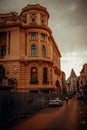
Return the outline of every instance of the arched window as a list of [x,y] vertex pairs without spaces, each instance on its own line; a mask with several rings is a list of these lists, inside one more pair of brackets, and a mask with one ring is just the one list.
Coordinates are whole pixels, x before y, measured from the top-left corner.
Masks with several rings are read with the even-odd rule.
[[42,46],[42,56],[45,57],[46,55],[46,51],[45,46]]
[[6,32],[0,32],[0,56],[5,56],[6,54]]
[[5,72],[4,68],[0,65],[0,79],[4,77],[5,76]]
[[42,14],[41,15],[41,24],[44,25],[46,24],[46,16]]
[[38,83],[37,76],[37,68],[36,67],[32,67],[31,70],[31,82],[29,83],[33,84],[37,84]]
[[31,54],[32,56],[36,56],[36,45],[32,45],[31,50]]
[[45,66],[43,69],[43,84],[47,84],[48,83],[47,78],[47,68]]
[[1,56],[5,56],[6,54],[6,45],[3,45],[1,48]]

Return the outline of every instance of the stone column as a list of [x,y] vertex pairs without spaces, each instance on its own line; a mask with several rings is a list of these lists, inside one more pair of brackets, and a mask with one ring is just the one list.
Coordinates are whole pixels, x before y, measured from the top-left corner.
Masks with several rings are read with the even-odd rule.
[[37,56],[41,57],[42,56],[41,53],[41,42],[40,44],[41,39],[40,32],[38,32],[37,45],[38,43],[37,48]]
[[[49,47],[48,35],[46,35],[46,57],[49,57],[50,45]],[[49,49],[49,50],[48,51],[48,49]]]
[[26,46],[27,44],[27,50],[26,48],[27,52],[27,56],[30,56],[31,51],[30,48],[31,50],[30,41],[30,34],[28,32],[27,37],[27,41],[26,39],[27,43]]
[[7,32],[6,35],[6,55],[9,55],[10,53],[10,42],[8,41],[10,41],[9,37],[10,39],[9,34],[9,32]]
[[25,56],[27,56],[27,34],[25,34],[25,51],[24,49],[25,53],[24,51]]

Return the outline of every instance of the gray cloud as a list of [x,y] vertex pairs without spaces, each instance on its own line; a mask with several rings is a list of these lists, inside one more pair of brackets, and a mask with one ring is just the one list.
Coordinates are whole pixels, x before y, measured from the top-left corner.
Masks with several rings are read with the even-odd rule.
[[87,21],[86,23],[87,19],[87,1],[85,0],[78,0],[74,3],[76,4],[71,8],[69,8],[69,11],[68,18],[72,26],[73,24],[74,26],[77,25],[85,25],[86,24],[87,26]]
[[62,69],[66,72],[67,76],[66,74],[66,78],[68,78],[70,74],[71,70],[71,68],[75,68],[74,69],[78,77],[80,74],[80,72],[82,68],[83,64],[87,63],[87,51],[85,52],[75,52],[71,53],[73,52],[67,53],[63,53],[63,56],[61,60]]
[[[15,11],[20,12],[22,8],[28,4],[34,4],[38,3],[44,6],[46,6],[49,13],[50,14],[49,25],[52,30],[53,34],[55,39],[58,44],[58,45],[62,52],[73,51],[77,50],[84,51],[86,49],[87,45],[87,40],[86,36],[87,32],[87,0],[36,0],[38,1],[34,0],[0,0],[0,12],[6,12]],[[73,44],[73,48],[72,46]]]

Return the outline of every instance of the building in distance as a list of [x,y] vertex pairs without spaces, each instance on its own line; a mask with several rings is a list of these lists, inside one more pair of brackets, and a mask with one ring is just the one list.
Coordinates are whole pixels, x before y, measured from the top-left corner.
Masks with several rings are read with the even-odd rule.
[[76,93],[77,91],[77,81],[78,77],[77,77],[75,72],[74,69],[72,69],[69,77],[67,80],[67,86],[68,92]]

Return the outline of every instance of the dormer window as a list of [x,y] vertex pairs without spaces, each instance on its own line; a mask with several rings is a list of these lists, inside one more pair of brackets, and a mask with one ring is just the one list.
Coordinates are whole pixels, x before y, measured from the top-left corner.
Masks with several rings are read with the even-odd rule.
[[35,19],[33,17],[32,22],[33,23],[35,23]]
[[41,14],[41,24],[44,25],[45,25],[46,21],[46,16],[43,14]]
[[31,13],[31,23],[35,23],[36,21],[36,13]]
[[44,24],[44,20],[42,20],[42,24]]

